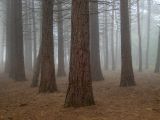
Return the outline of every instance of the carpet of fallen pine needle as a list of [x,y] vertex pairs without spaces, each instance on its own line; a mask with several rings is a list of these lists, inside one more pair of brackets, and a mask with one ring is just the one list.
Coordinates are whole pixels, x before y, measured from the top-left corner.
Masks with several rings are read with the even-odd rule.
[[93,82],[94,95],[96,103],[95,106],[80,108],[65,108],[63,107],[67,85],[67,78],[58,78],[57,81],[59,91],[55,93],[51,94],[38,94],[38,88],[30,88],[30,81],[22,82],[16,82],[7,78],[6,76],[0,74],[0,120],[160,120],[160,74],[156,74],[147,72],[143,73],[136,73],[135,78],[137,83],[137,87],[125,88],[120,88],[119,86],[120,72],[105,72],[105,81]]

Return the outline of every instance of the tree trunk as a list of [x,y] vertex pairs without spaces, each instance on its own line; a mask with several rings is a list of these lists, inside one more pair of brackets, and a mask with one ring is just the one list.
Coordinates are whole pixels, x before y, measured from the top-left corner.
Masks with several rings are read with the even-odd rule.
[[139,72],[142,72],[142,45],[141,34],[141,30],[140,17],[139,3],[139,0],[137,0],[137,18],[138,32],[139,46]]
[[91,76],[93,81],[104,80],[103,75],[101,70],[100,57],[99,41],[99,25],[98,10],[98,2],[94,0],[95,1],[91,1],[90,4],[90,39],[91,45],[90,43],[91,58],[90,57],[91,63]]
[[151,19],[151,0],[148,0],[148,18],[147,31],[147,43],[146,56],[146,66],[145,66],[147,70],[149,67],[149,50],[150,36],[150,27],[151,21],[150,23]]
[[112,17],[111,30],[111,48],[112,62],[112,70],[115,70],[115,57],[114,54],[115,56],[114,51],[114,21],[115,13],[114,15],[115,4],[115,0],[111,0],[113,1],[112,6]]
[[9,27],[10,31],[10,36],[8,40],[10,44],[9,55],[10,55],[9,58],[11,59],[9,69],[10,67],[9,74],[10,78],[11,78],[18,81],[22,81],[26,80],[24,67],[24,63],[23,48],[23,35],[22,18],[22,1],[20,0],[16,0],[12,1],[8,1],[10,5],[10,10],[9,8],[11,15],[10,13],[10,18],[11,20],[8,27]]
[[156,64],[155,69],[155,73],[156,73],[160,72],[160,27],[159,29],[159,38],[158,43],[157,56]]
[[11,7],[11,2],[12,1],[8,0],[6,3],[7,8],[5,9],[7,10],[6,15],[7,13],[6,18],[6,23],[7,21],[6,26],[6,54],[5,58],[6,56],[5,67],[5,73],[8,73],[9,74],[11,67],[10,69],[11,63],[11,55],[10,50],[11,52],[10,48],[11,50],[11,10],[12,12]]
[[116,52],[115,56],[116,54],[115,59],[115,66],[117,69],[118,66],[119,58],[118,54],[119,55],[118,53],[119,49],[119,26],[118,15],[115,11],[116,24],[116,49],[114,50],[116,50],[115,54]]
[[33,34],[33,56],[34,60],[32,61],[34,61],[33,65],[37,64],[36,63],[37,50],[35,49],[37,48],[36,43],[37,36],[36,35],[36,27],[35,14],[35,9],[34,0],[31,1],[32,11],[32,17],[33,21],[32,19],[33,26],[32,24]]
[[109,68],[109,53],[108,48],[109,50],[108,43],[108,11],[105,11],[105,38],[104,38],[106,41],[105,49],[106,49],[105,56],[106,60],[105,58],[105,69],[108,70]]
[[57,91],[57,87],[55,77],[54,59],[53,44],[53,4],[54,0],[42,0],[42,5],[43,13],[42,11],[43,16],[42,21],[42,52],[41,73],[41,79],[40,83],[39,92],[44,92],[42,93],[49,92],[53,92]]
[[32,28],[31,23],[32,25],[31,17],[31,13],[29,8],[31,7],[30,2],[30,0],[23,0],[25,1],[24,4],[24,9],[25,13],[24,18],[24,51],[25,55],[24,53],[25,62],[25,66],[26,70],[29,74],[30,76],[32,69]]
[[66,75],[65,71],[64,60],[64,49],[63,34],[63,21],[62,6],[62,1],[59,1],[57,6],[58,8],[58,68],[57,75],[58,77],[62,77]]
[[131,47],[130,33],[129,20],[128,4],[128,0],[121,0],[120,3],[121,19],[121,56],[122,62],[121,79],[120,86],[123,87],[134,86],[136,84],[134,80],[134,76],[132,64]]
[[2,42],[2,49],[1,47],[2,51],[2,60],[1,58],[2,62],[2,69],[4,72],[4,58],[5,52],[6,38],[6,26],[4,24],[3,29]]
[[38,81],[39,78],[41,67],[42,51],[42,43],[39,50],[39,54],[38,54],[36,62],[34,66],[34,71],[32,81],[31,87],[37,87],[38,85],[38,83],[39,79]]
[[90,59],[89,40],[89,1],[87,0],[72,0],[72,14],[71,21],[72,25],[71,40],[71,52],[70,65],[69,80],[69,84],[65,101],[65,107],[77,107],[94,105],[94,102],[92,88],[91,74],[90,69]]

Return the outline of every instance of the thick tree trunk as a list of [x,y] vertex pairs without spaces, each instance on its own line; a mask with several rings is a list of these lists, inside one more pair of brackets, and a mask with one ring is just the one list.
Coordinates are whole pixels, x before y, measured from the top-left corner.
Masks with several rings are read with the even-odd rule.
[[160,72],[160,27],[159,29],[159,38],[158,43],[157,56],[156,64],[155,69],[155,73],[156,73]]
[[9,48],[10,57],[11,59],[9,68],[10,68],[9,72],[9,76],[13,79],[18,81],[22,81],[26,80],[24,67],[24,63],[23,48],[23,36],[22,13],[22,2],[21,0],[17,0],[11,1],[13,0],[10,1],[10,8],[11,6],[10,13],[11,13],[10,15],[11,23],[9,24],[10,32],[10,38],[8,39],[10,44],[10,50]]
[[16,40],[17,38],[16,49],[16,65],[14,69],[15,70],[16,68],[16,80],[20,80],[21,81],[26,79],[25,74],[24,61],[23,42],[23,27],[22,12],[22,0],[17,0],[17,3],[15,5],[17,9],[16,13],[17,17],[15,18],[17,22],[16,27],[18,28],[16,29],[15,29],[17,37]]
[[139,72],[142,72],[142,43],[141,34],[141,30],[140,17],[140,12],[139,8],[140,10],[139,5],[139,0],[137,0],[137,18],[138,32],[139,46]]
[[99,41],[99,25],[98,10],[98,2],[94,0],[95,1],[91,1],[90,4],[90,39],[91,45],[90,43],[91,58],[90,57],[91,63],[91,74],[92,80],[96,81],[100,80],[104,80],[103,75],[101,69],[100,60],[100,56]]
[[92,88],[91,74],[90,69],[90,59],[89,40],[89,1],[87,0],[72,0],[72,15],[71,20],[72,25],[71,40],[71,52],[70,65],[69,80],[69,84],[65,101],[65,107],[77,107],[94,105],[94,102]]
[[66,75],[65,71],[64,60],[64,43],[63,39],[64,41],[63,36],[63,21],[62,6],[62,1],[59,1],[57,6],[58,8],[58,68],[57,75],[58,77],[62,77]]
[[132,64],[131,47],[130,33],[129,22],[128,4],[128,0],[122,0],[120,1],[121,17],[121,52],[122,62],[121,79],[120,86],[123,87],[133,86],[135,85],[133,69]]
[[43,16],[42,21],[42,52],[41,73],[41,79],[40,83],[39,92],[53,92],[57,91],[57,87],[55,77],[54,59],[53,44],[53,4],[54,0],[42,0],[42,5],[43,13],[42,11]]

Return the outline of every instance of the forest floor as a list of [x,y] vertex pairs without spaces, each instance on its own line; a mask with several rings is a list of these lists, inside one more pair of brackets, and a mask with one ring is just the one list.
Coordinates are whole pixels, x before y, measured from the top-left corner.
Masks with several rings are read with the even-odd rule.
[[105,81],[93,82],[94,95],[96,103],[96,105],[88,107],[80,108],[64,108],[63,106],[65,98],[67,83],[66,78],[61,78],[57,79],[57,82],[59,91],[55,93],[51,94],[38,94],[38,88],[30,88],[30,81],[22,82],[16,82],[7,78],[6,76],[0,74],[0,120],[160,120],[160,74],[156,74],[147,72],[143,73],[135,73],[135,77],[137,84],[137,86],[129,88],[120,88],[119,86],[120,72],[106,72],[105,75]]

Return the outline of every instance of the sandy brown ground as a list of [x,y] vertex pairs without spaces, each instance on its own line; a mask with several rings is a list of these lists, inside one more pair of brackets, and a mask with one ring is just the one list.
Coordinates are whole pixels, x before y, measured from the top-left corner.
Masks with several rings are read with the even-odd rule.
[[30,88],[30,81],[24,82],[17,82],[10,80],[6,77],[4,75],[0,75],[0,120],[160,120],[160,74],[148,73],[136,73],[135,78],[138,86],[129,88],[121,88],[117,85],[119,85],[119,73],[107,72],[109,73],[105,73],[105,81],[95,82],[93,83],[95,102],[96,100],[96,105],[94,106],[82,108],[63,108],[63,105],[65,97],[65,92],[67,87],[67,83],[66,78],[60,78],[57,80],[59,92],[51,94],[38,94],[38,88]]

